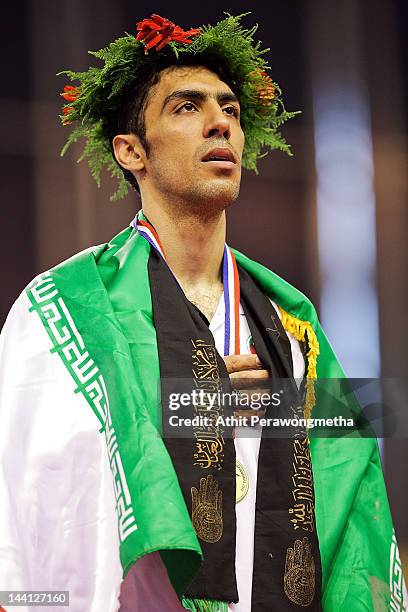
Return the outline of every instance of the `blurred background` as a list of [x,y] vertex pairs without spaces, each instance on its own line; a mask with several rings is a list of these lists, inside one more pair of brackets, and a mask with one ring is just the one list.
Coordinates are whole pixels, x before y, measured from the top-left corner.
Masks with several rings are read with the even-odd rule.
[[[259,21],[259,37],[270,50],[268,57],[272,77],[281,85],[287,110],[304,111],[281,129],[295,156],[274,152],[259,163],[259,176],[244,171],[240,198],[229,211],[228,243],[274,270],[313,299],[330,339],[349,376],[406,379],[408,368],[408,289],[406,284],[408,212],[407,206],[408,178],[408,95],[407,0],[301,0],[260,2],[226,2],[184,3],[77,0],[21,0],[3,7],[2,31],[3,61],[0,88],[2,131],[0,142],[1,168],[1,235],[2,287],[0,299],[0,326],[17,296],[32,277],[86,247],[107,241],[127,224],[141,205],[134,191],[121,203],[108,202],[115,187],[107,175],[99,191],[85,163],[75,164],[82,150],[80,145],[61,159],[59,153],[70,129],[61,127],[58,116],[62,101],[59,94],[67,80],[54,75],[62,69],[84,70],[97,60],[88,54],[127,32],[134,33],[136,22],[155,12],[169,18],[185,29],[221,20],[225,11],[235,14],[252,11],[246,19],[248,27]],[[381,440],[386,481],[402,557],[408,566],[408,439]],[[408,411],[406,396],[389,398]]]

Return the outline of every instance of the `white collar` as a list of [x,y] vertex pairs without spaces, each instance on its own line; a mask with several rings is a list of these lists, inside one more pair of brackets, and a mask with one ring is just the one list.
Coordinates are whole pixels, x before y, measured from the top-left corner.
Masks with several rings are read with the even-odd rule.
[[[224,291],[220,297],[217,307],[213,316],[210,322],[209,328],[211,332],[215,332],[220,327],[225,325],[225,312]],[[239,309],[239,314],[244,316],[244,311],[240,302]]]

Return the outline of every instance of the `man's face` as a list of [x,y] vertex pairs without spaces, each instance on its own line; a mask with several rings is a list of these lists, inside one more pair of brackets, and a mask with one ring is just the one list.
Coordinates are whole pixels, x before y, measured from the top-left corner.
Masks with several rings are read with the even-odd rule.
[[146,138],[149,144],[149,154],[146,160],[145,175],[146,186],[150,185],[154,190],[178,201],[186,201],[192,206],[207,206],[208,210],[225,207],[238,197],[241,174],[241,161],[244,144],[244,134],[240,125],[240,108],[238,100],[229,87],[214,73],[203,67],[178,67],[161,72],[159,83],[150,90],[145,114]]

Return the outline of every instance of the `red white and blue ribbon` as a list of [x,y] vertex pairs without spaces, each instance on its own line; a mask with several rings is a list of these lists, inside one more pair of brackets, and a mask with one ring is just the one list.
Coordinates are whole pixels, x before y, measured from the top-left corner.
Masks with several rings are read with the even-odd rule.
[[166,259],[163,248],[157,233],[153,226],[147,221],[142,219],[137,215],[133,221],[131,222],[131,226],[135,228],[139,233],[141,235],[158,251],[166,262]]
[[234,255],[226,244],[224,248],[223,265],[223,279],[224,293],[225,315],[224,355],[240,354],[240,319],[239,315],[240,295],[240,286],[236,260]]
[[[236,354],[240,354],[240,318],[239,314],[240,298],[240,287],[238,271],[235,257],[230,248],[225,243],[222,267],[222,276],[224,291],[225,319],[224,348],[224,356]],[[153,226],[145,219],[140,211],[133,221],[132,220],[131,225],[141,235],[158,251],[166,262],[164,250],[157,233]]]

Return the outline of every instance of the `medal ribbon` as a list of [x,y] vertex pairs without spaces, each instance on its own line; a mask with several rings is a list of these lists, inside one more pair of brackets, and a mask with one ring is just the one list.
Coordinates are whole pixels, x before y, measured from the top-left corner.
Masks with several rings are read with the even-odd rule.
[[[299,437],[274,437],[262,434],[259,450],[255,513],[253,577],[251,603],[253,611],[277,609],[286,612],[307,608],[314,612],[321,612],[321,569],[318,539],[315,528],[313,480],[307,434]],[[206,440],[206,431],[201,432],[199,453],[208,454],[209,467],[194,460],[196,448],[190,445],[191,440],[176,439],[164,424],[164,442],[171,458],[204,556],[203,563],[184,595],[187,601],[193,600],[195,609],[204,610],[208,602],[238,602],[236,571],[236,469],[241,467],[236,461],[236,448],[230,439],[215,438],[222,446],[214,456],[201,446]],[[212,335],[204,319],[172,282],[175,277],[166,261],[164,251],[154,228],[140,212],[132,225],[155,249],[150,251],[148,267],[162,381],[162,397],[166,397],[166,379],[190,377],[191,357],[196,359],[198,366],[209,363],[216,369],[222,392],[230,387],[224,362],[215,349]],[[291,407],[302,405],[293,376],[290,342],[268,298],[244,269],[238,269],[230,249],[225,244],[222,265],[222,278],[224,287],[225,321],[224,354],[239,353],[239,315],[240,299],[258,355],[274,382],[288,378],[288,398],[274,413],[285,417],[293,413]],[[168,406],[163,402],[163,424],[167,423]],[[195,338],[198,345],[191,348],[189,340]],[[270,563],[270,550],[274,551],[274,564]],[[210,507],[212,520],[208,520],[207,503]],[[206,501],[210,493],[211,501],[199,502],[204,497]],[[194,367],[191,375],[196,380]],[[206,381],[205,374],[198,380]]]
[[[240,285],[238,271],[235,257],[226,243],[224,249],[222,268],[222,278],[224,290],[225,320],[224,347],[224,356],[236,354],[240,354],[240,319],[239,315],[240,295]],[[167,264],[166,256],[158,235],[154,227],[145,217],[140,210],[130,225],[139,232],[162,257]]]

